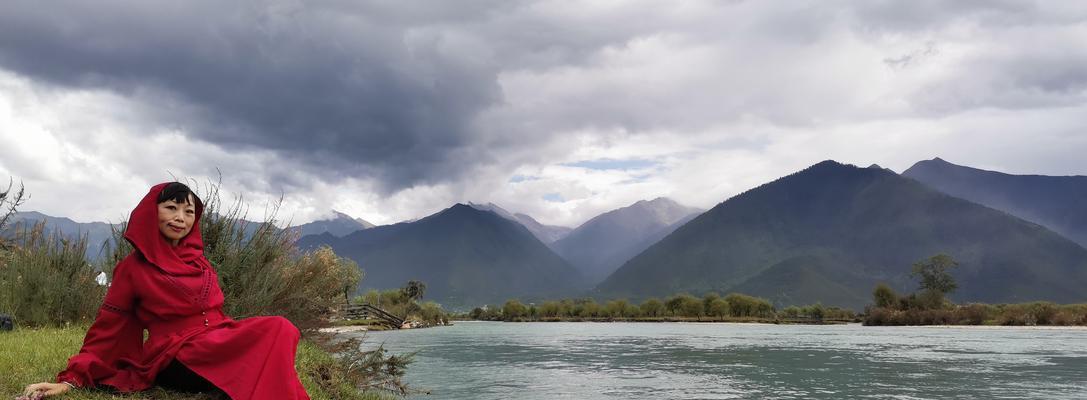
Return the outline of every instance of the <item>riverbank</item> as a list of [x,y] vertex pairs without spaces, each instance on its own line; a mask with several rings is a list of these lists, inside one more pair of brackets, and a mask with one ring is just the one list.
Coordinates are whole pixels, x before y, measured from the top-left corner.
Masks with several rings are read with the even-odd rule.
[[[11,398],[20,395],[26,384],[53,380],[58,372],[66,366],[67,359],[78,352],[86,332],[86,326],[71,326],[62,328],[20,329],[10,332],[0,332],[0,370],[4,376],[0,381],[0,396]],[[349,384],[333,355],[321,348],[310,339],[303,339],[299,345],[296,358],[296,369],[303,384],[312,399],[332,399],[377,400],[399,398],[383,392],[360,393]],[[139,393],[139,397],[172,400],[203,400],[216,398],[201,394],[188,394],[170,391],[156,387],[144,392]],[[98,390],[79,389],[66,394],[63,398],[77,400],[130,399],[133,395],[121,396]]]
[[[511,321],[493,321],[497,322],[595,322],[599,323],[622,322],[657,323],[681,322],[686,323],[742,323],[784,325],[826,325],[856,323],[860,323],[861,319],[807,319],[803,318],[793,319],[746,317],[699,318],[693,317],[653,317],[613,318],[547,317],[536,319],[522,319]],[[489,321],[476,319],[458,319],[454,321]]]

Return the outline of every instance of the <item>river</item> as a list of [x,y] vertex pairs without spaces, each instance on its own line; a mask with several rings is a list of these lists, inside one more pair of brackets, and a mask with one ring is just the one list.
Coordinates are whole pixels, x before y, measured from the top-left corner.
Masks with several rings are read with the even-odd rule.
[[411,386],[432,391],[425,399],[760,399],[859,398],[942,399],[1010,398],[1087,399],[1087,328],[1058,329],[1002,327],[865,327],[858,325],[821,326],[708,323],[531,323],[459,322],[452,327],[369,333],[363,346],[372,347],[379,343],[395,353],[418,351],[405,379]]

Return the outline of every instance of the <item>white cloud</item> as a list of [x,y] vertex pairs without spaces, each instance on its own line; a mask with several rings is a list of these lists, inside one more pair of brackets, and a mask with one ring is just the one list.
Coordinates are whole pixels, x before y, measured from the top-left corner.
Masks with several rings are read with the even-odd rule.
[[[79,86],[27,78],[33,74],[0,69],[0,173],[23,179],[35,198],[25,207],[80,220],[107,219],[126,214],[148,185],[175,176],[205,180],[221,169],[227,194],[241,193],[258,209],[283,195],[282,216],[301,223],[329,215],[331,208],[381,224],[418,218],[458,202],[492,202],[552,224],[576,225],[599,213],[645,199],[666,195],[688,205],[709,208],[733,195],[828,158],[864,166],[874,163],[900,171],[917,161],[939,156],[954,162],[1015,173],[1087,174],[1081,155],[1087,151],[1087,49],[1080,43],[1087,34],[1086,7],[1066,3],[1037,6],[1030,2],[791,3],[698,1],[678,3],[591,2],[577,7],[565,2],[534,1],[493,5],[485,11],[367,4],[292,17],[276,10],[255,13],[273,19],[250,27],[214,20],[242,31],[227,34],[215,51],[228,51],[231,39],[246,44],[252,29],[277,37],[302,30],[315,21],[336,21],[330,28],[313,30],[314,40],[334,38],[316,49],[256,42],[350,65],[353,84],[365,83],[367,74],[417,80],[374,91],[417,106],[405,125],[410,130],[420,115],[425,129],[382,136],[397,137],[464,128],[461,134],[410,138],[385,154],[368,147],[366,154],[381,156],[381,164],[360,155],[350,170],[328,172],[323,150],[293,150],[245,135],[231,136],[230,125],[210,134],[204,105],[163,85]],[[306,91],[305,79],[279,70],[267,76],[290,78],[292,91],[252,91],[300,98],[274,103],[281,107],[305,105],[328,94],[344,94],[348,105],[355,91]],[[575,163],[595,160],[643,160],[642,167],[622,169],[581,168]],[[285,58],[278,67],[335,72],[336,67]],[[304,125],[298,133],[314,143],[330,139]],[[258,111],[261,103],[244,100],[246,114],[277,122]],[[365,59],[344,59],[345,50],[370,49]],[[350,107],[328,115],[360,123]],[[228,58],[211,70],[235,77]],[[321,128],[332,123],[307,113],[302,119]],[[384,76],[385,63],[397,64],[403,71]],[[329,143],[374,145],[363,138]],[[179,44],[185,40],[168,31],[158,33]],[[464,122],[468,128],[439,126],[444,121]],[[365,33],[365,47],[348,45]],[[349,152],[337,147],[326,151],[341,157]],[[382,179],[413,178],[391,185]],[[359,113],[395,110],[364,108]]]

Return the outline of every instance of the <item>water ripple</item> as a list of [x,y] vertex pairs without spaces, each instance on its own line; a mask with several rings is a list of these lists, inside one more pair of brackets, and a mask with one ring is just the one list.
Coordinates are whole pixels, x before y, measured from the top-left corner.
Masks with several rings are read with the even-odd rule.
[[370,333],[368,343],[384,343],[391,351],[419,351],[406,379],[410,384],[433,391],[427,399],[662,399],[953,398],[1031,398],[1070,399],[1087,397],[1087,330],[1047,330],[944,328],[832,326],[788,326],[747,324],[631,323],[501,323],[463,322],[453,327],[408,331]]

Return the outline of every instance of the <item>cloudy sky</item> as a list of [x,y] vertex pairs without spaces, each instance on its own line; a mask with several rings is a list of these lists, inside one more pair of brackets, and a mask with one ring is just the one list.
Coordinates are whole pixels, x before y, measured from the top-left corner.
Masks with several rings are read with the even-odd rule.
[[664,195],[688,205],[709,208],[735,194],[827,158],[863,166],[876,163],[900,172],[917,161],[938,156],[955,163],[1015,173],[1087,176],[1087,3],[1071,1],[755,1],[349,1],[311,2],[11,1],[0,10],[0,179],[22,181],[32,197],[23,208],[86,221],[123,219],[151,184],[176,178],[201,182],[221,176],[227,196],[242,196],[258,217],[269,202],[284,197],[282,215],[298,224],[326,216],[334,209],[380,224],[421,217],[459,202],[492,202],[551,224],[574,226],[601,212]]

